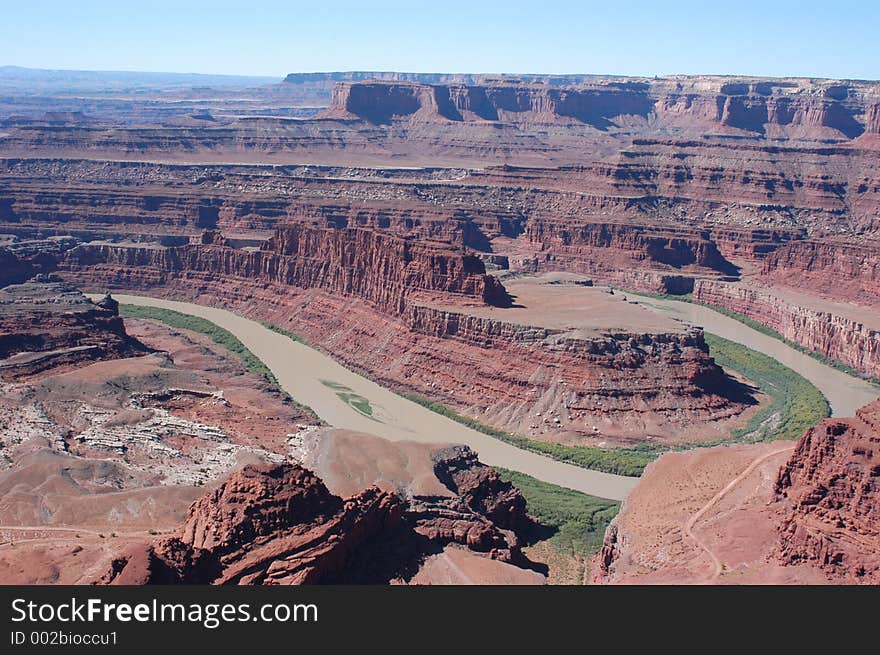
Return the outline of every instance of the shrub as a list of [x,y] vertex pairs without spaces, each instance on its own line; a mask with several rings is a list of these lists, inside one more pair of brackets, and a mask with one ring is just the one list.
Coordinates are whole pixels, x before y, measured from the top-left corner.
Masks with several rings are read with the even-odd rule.
[[510,482],[519,489],[526,500],[528,513],[539,522],[554,530],[549,542],[561,552],[587,558],[598,552],[602,544],[606,527],[620,509],[619,503],[585,494],[538,480],[525,474],[493,466],[503,479]]

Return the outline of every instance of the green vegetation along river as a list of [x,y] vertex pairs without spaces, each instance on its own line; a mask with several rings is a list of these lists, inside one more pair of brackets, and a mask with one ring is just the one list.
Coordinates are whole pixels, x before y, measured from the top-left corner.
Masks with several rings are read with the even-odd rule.
[[[525,473],[539,480],[602,498],[621,501],[636,483],[638,478],[585,469],[577,457],[559,458],[554,452],[531,451],[518,447],[515,438],[507,442],[434,411],[429,407],[393,392],[345,368],[329,357],[275,330],[227,311],[196,304],[120,294],[117,299],[124,304],[167,309],[208,320],[230,334],[266,367],[270,376],[293,398],[313,409],[318,416],[331,425],[378,434],[390,439],[430,442],[456,441],[470,445],[487,464]],[[818,387],[829,401],[836,415],[846,415],[880,394],[876,387],[815,360],[771,337],[710,309],[678,301],[637,297],[648,307],[672,317],[703,326],[706,330],[768,355],[788,366]],[[638,453],[647,463],[660,453]],[[798,435],[785,434],[790,439]]]

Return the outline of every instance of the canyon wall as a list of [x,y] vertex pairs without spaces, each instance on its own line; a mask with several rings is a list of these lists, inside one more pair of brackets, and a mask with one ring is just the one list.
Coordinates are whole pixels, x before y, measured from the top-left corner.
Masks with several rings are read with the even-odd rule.
[[415,392],[446,403],[482,421],[513,431],[529,431],[545,412],[553,431],[577,439],[596,439],[605,434],[623,444],[648,430],[662,439],[677,439],[698,420],[723,421],[744,410],[741,400],[732,398],[723,373],[713,362],[699,330],[677,334],[645,334],[622,331],[587,335],[468,315],[467,306],[507,298],[503,287],[464,257],[440,256],[425,245],[404,247],[397,238],[381,237],[382,249],[365,245],[380,237],[363,230],[297,227],[282,227],[263,251],[241,250],[227,246],[194,244],[174,248],[97,244],[75,247],[60,264],[61,273],[87,287],[135,290],[225,307],[291,330],[351,368],[396,389]]
[[197,235],[204,229],[219,229],[236,238],[265,238],[280,222],[303,221],[347,227],[366,227],[464,245],[479,251],[493,250],[495,237],[519,238],[528,230],[534,235],[599,229],[679,238],[689,242],[711,241],[727,261],[757,262],[785,244],[818,230],[839,234],[845,242],[855,228],[869,236],[880,229],[875,213],[880,204],[880,172],[876,160],[846,149],[836,153],[768,152],[754,145],[679,143],[657,152],[645,145],[619,155],[626,160],[548,169],[508,167],[468,171],[458,169],[402,171],[319,167],[193,166],[138,163],[100,163],[78,160],[0,159],[0,219],[8,233],[42,231],[46,234],[105,235],[124,234],[128,238],[172,239]]
[[848,300],[875,305],[880,304],[880,242],[863,238],[851,243],[836,241],[802,241],[790,243],[770,254],[763,262],[761,278],[766,284],[776,285],[811,291],[836,300]]
[[607,126],[609,118],[623,114],[647,115],[651,109],[651,102],[642,92],[612,85],[604,88],[575,90],[508,85],[466,86],[462,85],[432,86],[415,83],[362,82],[337,84],[334,88],[329,108],[321,115],[328,117],[356,117],[380,124],[405,116],[417,120],[449,120],[454,121],[475,120],[542,123],[571,119],[603,128]]
[[518,247],[524,250],[530,246],[536,249],[535,260],[541,270],[567,270],[580,273],[600,275],[628,270],[659,269],[664,272],[691,271],[719,274],[736,274],[737,268],[722,256],[715,243],[710,240],[708,232],[659,226],[645,226],[607,223],[581,223],[533,218],[526,225]]
[[785,517],[779,528],[778,557],[787,564],[811,563],[820,566],[830,577],[880,585],[880,449],[880,401],[857,410],[856,417],[849,419],[827,419],[804,434],[788,462],[780,471],[774,488],[780,501],[787,509]]
[[623,116],[654,117],[658,120],[673,122],[682,120],[761,133],[792,129],[849,139],[856,138],[874,125],[872,100],[876,98],[877,88],[869,83],[796,80],[734,80],[719,78],[668,78],[656,80],[627,80],[584,83],[575,88],[502,80],[489,84],[429,84],[399,80],[342,81],[336,84],[325,116],[356,116],[379,124],[401,117],[426,120],[530,122],[547,123],[574,120],[604,129]]
[[391,313],[398,314],[405,310],[409,295],[421,292],[437,292],[461,297],[488,304],[503,305],[509,302],[503,287],[496,277],[486,275],[483,263],[476,257],[453,252],[441,246],[431,246],[368,230],[354,229],[314,228],[299,223],[278,228],[272,238],[264,243],[261,250],[239,249],[213,243],[188,245],[165,248],[150,243],[138,248],[109,244],[89,244],[76,247],[66,254],[66,267],[81,269],[97,264],[152,271],[155,285],[167,282],[178,272],[202,273],[205,280],[220,280],[226,277],[236,277],[360,297]]
[[279,228],[261,251],[279,255],[296,268],[286,272],[281,280],[286,284],[356,295],[386,307],[390,306],[385,294],[399,298],[396,311],[402,311],[404,290],[430,291],[473,297],[487,304],[502,306],[509,303],[503,286],[495,277],[486,275],[483,262],[476,256],[452,252],[445,243],[433,244],[413,241],[370,230],[356,229],[315,229],[296,224]]
[[731,310],[754,320],[774,330],[787,339],[828,358],[840,362],[873,377],[880,377],[880,331],[846,314],[846,308],[823,310],[798,305],[796,301],[788,301],[770,289],[709,280],[697,280],[693,294],[694,301]]

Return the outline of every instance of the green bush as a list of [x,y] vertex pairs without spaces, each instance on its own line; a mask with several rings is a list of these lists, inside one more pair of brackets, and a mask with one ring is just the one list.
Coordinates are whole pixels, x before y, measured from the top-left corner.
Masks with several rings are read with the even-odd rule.
[[287,337],[294,341],[305,345],[309,345],[302,337],[293,332],[277,326],[265,321],[260,321],[260,324],[272,331]]
[[526,500],[528,513],[543,525],[554,530],[549,542],[561,552],[587,558],[598,552],[602,544],[606,527],[617,514],[620,508],[619,503],[585,494],[538,480],[525,474],[493,466],[503,479],[510,482],[519,489]]

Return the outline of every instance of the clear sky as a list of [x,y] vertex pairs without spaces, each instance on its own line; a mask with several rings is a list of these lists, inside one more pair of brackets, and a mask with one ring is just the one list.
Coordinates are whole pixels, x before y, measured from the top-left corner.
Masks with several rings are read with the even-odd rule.
[[330,0],[288,1],[85,0],[81,1],[0,0],[0,64],[41,68],[283,75],[289,72],[345,70],[401,70],[423,72],[595,73],[632,75],[695,74],[735,74],[879,79],[880,75],[880,0],[834,0],[624,1],[508,2],[444,0],[399,2]]

